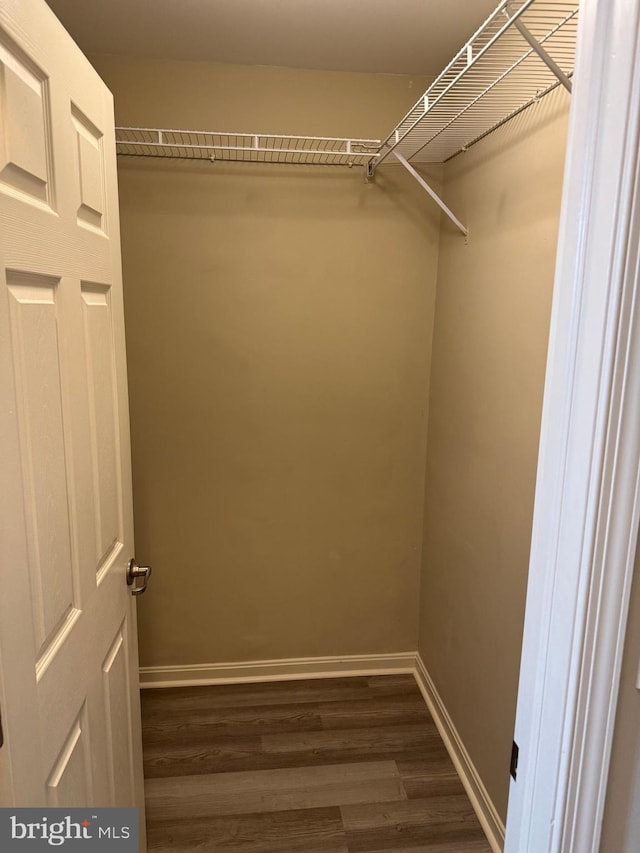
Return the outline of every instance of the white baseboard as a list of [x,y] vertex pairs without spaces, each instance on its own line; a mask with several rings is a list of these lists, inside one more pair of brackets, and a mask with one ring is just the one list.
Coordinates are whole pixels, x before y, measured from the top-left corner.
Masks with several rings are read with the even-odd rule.
[[494,853],[502,853],[504,845],[505,827],[493,803],[435,686],[419,654],[415,655],[415,675],[417,683],[465,789]]
[[144,688],[206,685],[215,684],[320,678],[384,674],[415,673],[415,652],[402,653],[286,659],[180,666],[140,667],[140,686]]
[[408,673],[413,674],[417,683],[494,853],[501,853],[504,845],[505,828],[422,660],[417,652],[287,659],[179,666],[140,667],[140,687],[153,688],[303,679]]

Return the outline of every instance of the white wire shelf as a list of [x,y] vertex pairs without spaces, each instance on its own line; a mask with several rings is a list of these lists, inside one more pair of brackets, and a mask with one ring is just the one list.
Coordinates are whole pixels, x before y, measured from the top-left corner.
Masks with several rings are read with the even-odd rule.
[[[394,152],[415,163],[442,163],[461,152],[560,84],[559,73],[568,87],[573,71],[579,0],[502,0],[495,11],[462,49],[383,142],[374,169]],[[531,35],[547,55],[547,63],[525,37]]]
[[260,163],[281,163],[307,165],[331,165],[350,166],[369,163],[377,159],[381,140],[326,137],[313,137],[168,129],[116,127],[116,150],[119,155]]
[[116,146],[118,155],[262,163],[351,166],[361,164],[369,177],[381,163],[394,154],[407,163],[442,163],[464,150],[559,85],[571,86],[580,0],[501,0],[497,8],[382,143],[378,140],[334,137],[320,137],[129,127],[116,127]]

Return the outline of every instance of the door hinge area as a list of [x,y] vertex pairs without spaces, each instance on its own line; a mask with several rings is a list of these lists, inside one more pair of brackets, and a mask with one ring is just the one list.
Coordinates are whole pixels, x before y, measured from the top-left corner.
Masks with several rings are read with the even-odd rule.
[[510,775],[515,781],[517,777],[517,772],[519,752],[519,748],[517,744],[514,739],[512,746],[511,758],[510,765]]

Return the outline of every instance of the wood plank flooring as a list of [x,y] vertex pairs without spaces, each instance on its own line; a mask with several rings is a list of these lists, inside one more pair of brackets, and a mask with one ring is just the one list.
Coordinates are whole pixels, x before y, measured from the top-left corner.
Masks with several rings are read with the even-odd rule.
[[147,826],[150,853],[408,853],[490,853],[489,846],[412,675],[399,675],[143,690],[142,698]]

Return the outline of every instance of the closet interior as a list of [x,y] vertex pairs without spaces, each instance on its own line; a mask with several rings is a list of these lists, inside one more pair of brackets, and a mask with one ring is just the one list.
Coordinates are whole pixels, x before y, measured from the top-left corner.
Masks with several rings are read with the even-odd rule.
[[90,54],[90,59],[115,96],[130,393],[137,551],[154,566],[153,589],[138,602],[142,686],[223,679],[416,670],[466,770],[485,828],[499,844],[504,833],[547,340],[578,11],[578,0],[503,0],[435,80],[408,76],[234,65]]

